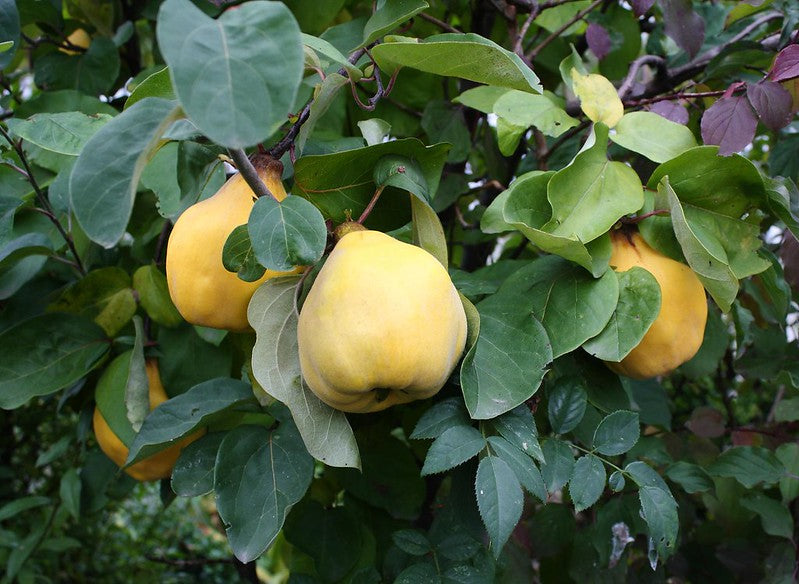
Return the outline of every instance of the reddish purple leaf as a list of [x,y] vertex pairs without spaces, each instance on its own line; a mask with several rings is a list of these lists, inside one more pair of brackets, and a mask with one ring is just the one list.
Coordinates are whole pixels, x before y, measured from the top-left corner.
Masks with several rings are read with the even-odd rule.
[[791,94],[779,83],[771,81],[765,81],[755,84],[748,84],[747,89],[747,98],[765,126],[772,130],[778,130],[789,124],[792,118],[792,106],[793,100]]
[[722,436],[725,432],[725,420],[723,414],[717,409],[707,406],[700,406],[693,411],[691,418],[685,425],[691,432],[700,437],[707,438],[716,438]]
[[769,75],[772,80],[777,81],[781,81],[799,76],[799,45],[793,44],[788,46],[778,53],[771,71]]
[[649,110],[665,118],[680,124],[686,125],[689,120],[689,113],[685,107],[673,101],[663,101],[655,103],[650,106]]
[[705,25],[704,20],[693,9],[691,0],[661,0],[660,5],[664,18],[666,34],[675,41],[678,46],[687,52],[692,58],[698,53],[704,41]]
[[705,143],[719,146],[719,155],[726,156],[740,151],[753,141],[757,125],[757,118],[746,98],[742,96],[721,98],[705,111],[701,121],[701,129],[702,137]]
[[783,262],[785,279],[795,291],[799,289],[799,242],[790,231],[785,230],[782,243],[780,247],[780,257]]
[[646,13],[654,4],[654,0],[631,0],[631,4],[633,8],[635,15],[639,17]]
[[590,23],[586,31],[586,40],[589,48],[600,61],[605,58],[611,49],[611,39],[607,31],[602,25],[595,23]]

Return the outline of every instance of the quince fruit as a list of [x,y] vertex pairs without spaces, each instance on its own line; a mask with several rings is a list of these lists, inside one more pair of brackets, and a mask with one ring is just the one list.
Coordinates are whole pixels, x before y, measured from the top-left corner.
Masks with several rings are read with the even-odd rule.
[[[227,238],[236,227],[247,223],[256,197],[240,174],[235,174],[212,196],[189,207],[178,218],[169,237],[166,256],[166,273],[169,292],[175,306],[187,322],[197,325],[240,332],[251,330],[247,318],[247,306],[256,289],[266,280],[285,273],[268,270],[258,281],[247,282],[239,278],[236,273],[227,271],[222,263],[222,253]],[[287,195],[281,181],[282,163],[266,156],[254,158],[253,163],[260,177],[278,201],[282,201]]]
[[79,47],[83,49],[88,49],[91,43],[91,36],[83,28],[78,28],[68,35],[66,39],[67,43],[60,47],[59,46],[59,51],[69,55],[76,55],[80,52],[70,48],[70,46]]
[[[182,449],[190,443],[200,437],[201,433],[198,432],[163,450],[123,470],[137,481],[151,481],[169,477]],[[128,456],[129,449],[110,427],[100,411],[99,407],[95,407],[93,417],[93,428],[98,444],[103,452],[119,467],[123,467]],[[146,359],[145,366],[149,387],[150,411],[168,399],[160,378],[157,361],[153,359]],[[98,387],[104,383],[113,383],[113,378],[116,372],[115,367],[123,366],[126,370],[129,360],[129,354],[124,354],[110,365],[98,383]]]
[[428,252],[416,246],[401,242],[381,232],[366,230],[354,230],[344,234],[336,245],[315,280],[300,312],[298,326],[299,351],[302,374],[309,387],[320,399],[334,408],[347,412],[362,413],[379,411],[394,405],[430,397],[440,390],[455,367],[464,349],[467,329],[465,312],[458,294],[445,268]]
[[612,252],[609,264],[617,271],[625,271],[636,266],[644,268],[654,276],[661,288],[661,306],[657,317],[638,345],[620,362],[605,362],[609,367],[616,372],[639,380],[667,374],[693,357],[702,345],[707,317],[707,303],[704,288],[694,271],[684,264],[667,257],[650,247],[637,232],[631,233],[617,231],[612,234]]

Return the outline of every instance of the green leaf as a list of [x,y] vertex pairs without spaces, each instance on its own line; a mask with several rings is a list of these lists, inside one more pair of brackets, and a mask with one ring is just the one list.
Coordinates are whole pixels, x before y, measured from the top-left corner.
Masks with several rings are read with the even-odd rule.
[[502,437],[526,454],[541,463],[545,460],[539,441],[535,420],[529,408],[523,405],[517,407],[493,420],[493,425]]
[[416,160],[403,156],[390,154],[382,157],[376,162],[373,172],[374,183],[378,187],[392,186],[414,195],[422,202],[429,205],[430,195],[425,177],[421,167]]
[[547,136],[558,137],[569,129],[578,125],[580,121],[568,115],[558,99],[554,94],[546,92],[541,96],[518,90],[511,90],[498,97],[492,106],[493,113],[512,124],[525,129],[534,126]]
[[674,552],[679,528],[679,521],[677,511],[677,505],[670,493],[658,487],[648,486],[640,486],[639,497],[641,505],[641,513],[648,526],[649,534],[659,559],[664,561]]
[[226,436],[226,432],[214,432],[205,435],[187,445],[182,449],[173,469],[171,479],[171,487],[177,495],[185,497],[201,496],[209,493],[213,490],[215,462],[220,445]]
[[[295,181],[293,194],[299,194],[313,203],[322,213],[326,219],[332,219],[335,224],[347,221],[347,214],[357,218],[364,210],[372,198],[376,187],[374,180],[374,169],[385,155],[395,155],[414,160],[418,163],[427,185],[427,194],[436,192],[449,145],[441,144],[428,147],[415,138],[407,138],[330,154],[302,156],[295,165]],[[411,218],[407,194],[404,190],[387,189],[381,196],[366,222],[371,229],[390,230],[402,226]]]
[[721,309],[728,312],[739,288],[739,278],[746,277],[767,269],[771,263],[756,254],[762,244],[757,226],[748,222],[725,216],[717,212],[682,204],[666,176],[658,186],[658,199],[664,199],[670,211],[675,234],[688,263]]
[[316,571],[328,582],[339,582],[348,581],[345,577],[356,565],[366,544],[360,521],[353,512],[351,507],[341,506],[326,509],[318,501],[304,500],[293,508],[287,519],[284,532],[287,541],[297,548],[312,557]]
[[311,103],[309,116],[306,122],[302,126],[295,142],[295,150],[298,156],[304,151],[307,140],[312,133],[318,121],[326,114],[337,98],[340,89],[348,85],[349,79],[336,73],[330,73],[322,83],[316,86],[315,91],[316,97]]
[[794,536],[794,521],[789,509],[778,501],[761,494],[758,494],[746,497],[741,500],[741,505],[746,508],[754,512],[760,517],[763,529],[767,534],[792,540]]
[[13,0],[0,0],[0,39],[12,43],[13,50],[6,50],[0,54],[0,69],[7,67],[13,60],[20,43],[20,16],[18,10],[17,3]]
[[545,441],[542,446],[543,455],[546,462],[541,465],[541,473],[549,493],[552,493],[562,488],[570,479],[572,475],[574,467],[574,455],[569,444],[554,438]]
[[538,498],[544,503],[547,499],[547,490],[540,472],[530,457],[525,455],[519,448],[517,448],[505,439],[497,436],[489,436],[487,439],[490,449],[494,451],[494,454],[503,460],[513,471],[521,485],[529,492]]
[[124,109],[127,109],[139,101],[147,97],[156,97],[174,101],[176,97],[171,81],[168,66],[164,68],[150,75],[140,82],[133,90],[125,102]]
[[282,422],[277,430],[271,431],[259,426],[240,426],[229,432],[221,444],[217,455],[214,483],[217,507],[226,527],[229,543],[236,557],[243,563],[251,562],[265,551],[277,536],[291,507],[303,497],[313,477],[313,459],[309,456],[295,427],[290,423]]
[[637,412],[621,410],[606,416],[600,423],[595,432],[593,440],[593,448],[601,454],[612,456],[622,454],[630,450],[638,441],[640,434],[639,416]]
[[368,146],[378,144],[387,140],[390,135],[391,125],[387,122],[379,118],[371,118],[371,119],[359,121],[357,125]]
[[413,243],[429,252],[446,268],[448,267],[448,243],[441,222],[436,213],[428,204],[416,198],[411,198]]
[[453,163],[465,161],[471,150],[471,139],[463,113],[462,108],[452,106],[449,102],[442,100],[433,100],[428,102],[424,109],[420,124],[432,142],[444,142],[452,145],[447,158],[447,162]]
[[547,186],[554,173],[534,171],[520,177],[489,206],[481,221],[481,229],[487,233],[500,232],[513,228],[517,229],[539,248],[550,253],[555,254],[578,264],[588,270],[595,277],[601,276],[607,269],[611,251],[609,236],[603,236],[586,245],[575,236],[554,235],[545,228],[552,216],[552,209],[547,198]]
[[553,431],[558,434],[564,434],[574,429],[581,421],[585,412],[587,403],[587,395],[580,377],[569,376],[558,379],[548,396],[548,415]]
[[0,352],[3,356],[4,365],[0,370],[0,409],[15,409],[37,396],[48,395],[77,382],[98,365],[105,356],[109,348],[109,342],[100,326],[81,316],[61,313],[52,313],[34,317],[24,321],[0,333]]
[[779,486],[782,497],[784,503],[789,503],[799,495],[799,478],[795,478],[799,475],[799,444],[791,442],[780,445],[776,450],[775,454],[779,461],[784,465],[786,472],[786,476],[779,481]]
[[10,130],[19,137],[45,150],[71,156],[78,156],[89,139],[113,117],[106,114],[93,114],[89,115],[78,112],[63,112],[61,113],[44,113],[36,114],[27,120],[11,119],[7,121]]
[[423,0],[395,0],[379,3],[377,9],[371,16],[366,23],[364,29],[362,46],[366,46],[378,39],[398,26],[429,7],[429,4]]
[[109,336],[115,335],[128,323],[135,313],[137,308],[130,277],[123,269],[116,267],[105,267],[90,272],[83,278],[65,289],[56,300],[49,306],[47,310],[78,314],[91,318],[104,329]]
[[25,496],[9,502],[0,507],[0,521],[5,521],[27,510],[47,505],[51,502],[50,498],[42,496]]
[[498,557],[511,533],[520,519],[523,506],[523,494],[518,479],[507,463],[497,456],[486,456],[479,463],[475,483],[475,490],[479,512],[488,532],[494,557]]
[[660,475],[654,469],[644,462],[640,461],[635,461],[628,464],[623,470],[633,478],[635,483],[641,487],[647,486],[651,487],[655,487],[664,491],[670,495],[669,489],[666,483]]
[[247,223],[237,227],[230,233],[223,246],[222,259],[225,269],[232,272],[236,272],[240,279],[247,282],[254,282],[260,279],[267,269],[258,262],[251,242]]
[[718,146],[703,146],[690,149],[681,155],[658,166],[652,174],[648,182],[649,189],[656,189],[664,176],[668,176],[669,182],[680,201],[684,204],[709,210],[722,215],[738,218],[748,209],[764,199],[764,181],[756,166],[746,158],[736,154],[729,156],[717,156]]
[[304,33],[301,36],[303,44],[312,49],[320,55],[328,58],[340,68],[346,69],[347,75],[350,79],[356,82],[360,80],[363,76],[361,70],[349,62],[347,58],[337,48],[327,41],[321,38]]
[[444,76],[466,79],[480,83],[540,93],[542,90],[538,78],[517,55],[501,47],[492,41],[476,34],[447,33],[433,36],[414,42],[383,42],[372,49],[372,54],[381,70],[391,71],[400,66],[413,68],[426,72]]
[[472,426],[459,426],[449,427],[433,442],[426,454],[424,465],[421,472],[422,476],[443,472],[460,465],[478,454],[486,446],[486,441],[480,432]]
[[0,271],[5,271],[9,269],[22,259],[34,255],[42,255],[47,256],[53,253],[52,245],[50,238],[43,234],[34,232],[35,233],[27,233],[12,239],[0,247]]
[[583,344],[583,348],[590,354],[602,360],[618,362],[628,355],[639,343],[660,312],[661,300],[660,286],[654,276],[648,271],[639,267],[634,267],[629,270],[616,274],[619,281],[619,299],[615,310],[608,323],[600,334]]
[[455,103],[459,103],[487,114],[494,113],[494,104],[504,95],[514,90],[503,87],[489,86],[480,86],[465,91],[451,101]]
[[277,2],[247,2],[234,11],[227,10],[216,21],[207,16],[188,0],[166,0],[159,10],[157,32],[158,44],[168,65],[173,86],[183,108],[200,130],[214,142],[230,148],[243,148],[266,140],[283,124],[292,108],[302,76],[304,59],[301,32],[294,17],[286,6]]
[[410,439],[420,440],[421,439],[433,439],[438,437],[446,430],[452,427],[459,426],[467,426],[469,423],[468,415],[464,406],[463,401],[459,398],[448,398],[436,403],[425,412],[419,420],[410,436]]
[[759,483],[774,484],[784,476],[784,467],[775,454],[766,448],[750,446],[737,446],[723,452],[707,469],[711,476],[726,477],[734,478],[749,490]]
[[72,171],[69,186],[71,206],[81,226],[92,241],[109,248],[114,246],[123,235],[131,215],[139,178],[149,156],[168,127],[180,114],[174,103],[156,98],[146,98],[107,123],[88,140]]
[[576,460],[569,484],[569,492],[577,513],[594,505],[604,490],[607,475],[602,461],[594,455],[588,454]]
[[62,504],[71,516],[77,520],[80,518],[80,505],[81,483],[77,470],[74,468],[70,468],[62,476],[59,488],[59,492]]
[[544,256],[519,270],[505,281],[496,296],[504,297],[518,305],[517,310],[529,310],[543,325],[552,347],[552,354],[556,358],[573,350],[602,331],[610,319],[618,300],[618,279],[612,271],[607,271],[597,280],[579,267],[556,256]]
[[360,467],[358,446],[350,425],[344,413],[334,409],[323,402],[302,382],[297,339],[297,325],[298,317],[295,307],[295,297],[298,277],[282,277],[267,280],[254,294],[248,309],[248,319],[256,334],[256,342],[252,352],[253,375],[266,392],[289,408],[308,451],[312,456],[330,466]]
[[174,327],[179,325],[183,320],[173,303],[169,294],[166,277],[155,264],[140,266],[133,275],[132,281],[133,287],[138,294],[140,303],[152,321],[167,327]]
[[206,425],[211,417],[219,413],[241,405],[254,402],[252,388],[244,382],[226,378],[217,378],[200,383],[187,391],[162,403],[148,415],[131,445],[126,465],[131,465],[162,450]]
[[73,89],[85,94],[95,96],[108,93],[113,88],[120,71],[120,61],[119,50],[110,38],[95,36],[85,54],[69,55],[56,51],[42,55],[35,63],[35,81],[37,86],[60,90]]
[[611,140],[624,148],[643,155],[655,162],[662,163],[670,160],[697,145],[693,134],[689,128],[683,125],[672,121],[652,112],[638,111],[626,113],[615,127],[615,132],[610,135]]
[[324,219],[316,207],[301,197],[289,196],[280,203],[271,197],[260,197],[253,206],[248,223],[248,231],[255,255],[259,262],[268,269],[279,271],[287,271],[301,265],[312,265],[320,259],[324,251],[327,238],[327,230]]
[[401,571],[392,584],[440,584],[442,581],[438,574],[435,566],[429,562],[421,562],[410,566]]
[[146,373],[146,367],[144,353],[144,339],[145,335],[141,318],[137,314],[133,319],[135,330],[135,336],[125,384],[124,397],[126,416],[134,432],[138,432],[150,411],[149,386],[149,379]]
[[575,237],[585,244],[606,233],[622,216],[639,210],[644,205],[643,188],[637,174],[628,166],[620,162],[609,161],[607,157],[608,127],[598,122],[594,127],[593,145],[578,154],[570,165],[556,173],[548,183],[548,199],[552,207],[552,218],[542,229],[556,235]]
[[693,494],[694,493],[705,492],[713,489],[713,482],[701,466],[681,460],[669,466],[665,473],[667,477],[681,486],[685,492]]
[[391,539],[398,548],[410,555],[419,556],[425,555],[431,551],[431,545],[424,533],[416,529],[403,529],[391,533]]
[[480,312],[480,328],[477,340],[463,359],[460,371],[461,385],[466,405],[472,418],[485,419],[496,417],[516,407],[536,392],[543,378],[546,366],[552,359],[552,352],[543,326],[531,315],[520,308],[516,299],[495,295],[481,302],[477,307]]
[[617,470],[613,472],[610,476],[608,480],[608,485],[612,491],[617,492],[621,492],[625,487],[626,481],[623,473]]

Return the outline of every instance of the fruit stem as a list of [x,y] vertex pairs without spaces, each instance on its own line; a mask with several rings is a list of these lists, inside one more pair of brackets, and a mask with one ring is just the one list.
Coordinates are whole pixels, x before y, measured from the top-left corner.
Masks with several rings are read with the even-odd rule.
[[625,224],[636,224],[646,219],[654,216],[669,215],[670,211],[666,209],[657,209],[645,214],[634,217],[624,217],[619,220]]
[[376,190],[372,198],[369,203],[360,216],[357,221],[358,224],[362,224],[366,220],[373,209],[385,187],[380,185]]
[[255,194],[258,197],[268,196],[277,201],[277,199],[260,178],[256,170],[244,151],[240,149],[229,149],[229,152],[238,169],[245,181]]

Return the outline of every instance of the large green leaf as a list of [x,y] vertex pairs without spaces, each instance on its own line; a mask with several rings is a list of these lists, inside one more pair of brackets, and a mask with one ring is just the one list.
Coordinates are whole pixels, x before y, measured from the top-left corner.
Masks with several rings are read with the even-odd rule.
[[552,359],[552,350],[545,329],[535,317],[506,295],[489,297],[478,305],[480,316],[480,331],[476,342],[467,353],[460,370],[461,385],[467,407],[472,418],[481,419],[493,418],[510,410],[523,402],[536,392],[546,370],[546,366]]
[[590,354],[602,360],[618,362],[628,355],[640,342],[660,312],[661,298],[660,286],[652,274],[643,268],[634,267],[631,269],[617,274],[619,282],[619,299],[615,310],[609,321],[601,333],[583,344],[583,348]]
[[396,39],[400,42],[383,42],[372,49],[372,54],[381,69],[392,70],[398,67],[408,67],[443,76],[457,77],[481,83],[540,93],[542,89],[538,78],[519,56],[503,48],[492,41],[476,34],[447,33],[428,37],[422,40],[414,39]]
[[769,450],[763,447],[745,446],[737,446],[722,453],[707,469],[711,476],[730,477],[735,479],[749,490],[759,483],[774,484],[783,477],[785,470],[779,459]]
[[524,130],[533,126],[546,135],[556,137],[579,124],[578,120],[568,115],[564,108],[565,104],[559,103],[558,99],[554,94],[547,92],[542,95],[538,95],[518,90],[511,90],[499,97],[492,105],[493,113]]
[[609,236],[602,236],[586,245],[573,235],[557,235],[547,231],[552,214],[552,209],[547,198],[547,187],[555,172],[545,172],[533,171],[520,177],[489,206],[481,221],[481,228],[488,233],[496,232],[511,228],[517,229],[533,243],[542,250],[562,257],[578,264],[591,272],[595,277],[599,277],[607,270],[611,249]]
[[14,409],[24,404],[33,397],[51,394],[78,381],[98,365],[109,350],[109,342],[102,328],[83,316],[60,313],[51,313],[26,320],[0,333],[0,352],[3,356],[3,364],[0,368],[0,409]]
[[[441,144],[428,147],[415,138],[408,138],[331,154],[303,156],[295,164],[295,181],[293,194],[298,194],[309,200],[320,209],[326,219],[332,219],[335,224],[347,221],[347,213],[356,218],[363,212],[374,194],[376,187],[373,171],[383,157],[389,155],[401,156],[417,161],[427,185],[427,192],[433,195],[437,190],[441,172],[447,156],[448,145]],[[407,191],[387,187],[365,224],[372,228],[386,230],[399,227],[411,219]]]
[[618,279],[613,271],[607,271],[597,280],[579,267],[556,256],[546,256],[519,270],[505,281],[497,294],[515,303],[519,310],[528,310],[542,323],[547,332],[555,358],[573,350],[602,331],[610,319],[617,304],[619,291]]
[[667,119],[653,112],[638,111],[625,114],[616,126],[614,133],[609,136],[611,140],[623,147],[643,155],[655,162],[662,163],[674,158],[686,151],[696,146],[696,140],[690,129],[683,125]]
[[478,467],[475,483],[475,489],[479,511],[489,535],[494,556],[498,557],[512,531],[520,519],[523,505],[523,494],[519,481],[513,471],[504,460],[496,456],[490,455],[483,458]]
[[97,114],[87,115],[80,112],[63,112],[61,113],[48,113],[36,114],[25,120],[11,119],[7,122],[10,130],[19,137],[46,150],[71,156],[78,156],[88,140],[113,117],[106,114]]
[[429,4],[423,0],[385,0],[377,4],[377,9],[367,21],[364,28],[364,39],[362,45],[368,45],[425,9],[429,8]]
[[112,89],[120,71],[120,56],[118,48],[110,38],[96,36],[86,51],[75,55],[68,55],[60,51],[56,51],[45,54],[35,61],[35,78],[37,86],[60,90],[74,89],[88,95],[98,96]]
[[295,427],[289,422],[282,422],[274,432],[259,426],[240,426],[229,432],[220,446],[216,461],[214,484],[217,508],[226,528],[229,543],[236,557],[244,563],[252,562],[269,547],[277,536],[291,507],[303,497],[313,477],[313,459],[309,456]]
[[548,199],[552,207],[552,218],[543,228],[550,233],[567,237],[575,237],[585,244],[606,233],[622,216],[639,210],[644,204],[643,187],[635,171],[625,164],[607,160],[608,127],[598,122],[594,127],[593,145],[579,153],[570,165],[557,172],[548,183]]
[[792,540],[794,536],[794,522],[789,508],[776,500],[761,494],[757,494],[744,498],[741,502],[742,506],[754,512],[760,517],[763,529],[767,534]]
[[305,199],[297,196],[289,196],[280,202],[269,196],[258,199],[252,209],[248,223],[248,231],[254,252],[259,262],[268,269],[279,271],[288,271],[299,265],[313,265],[320,259],[324,251],[327,239],[327,230],[324,219],[318,209]]
[[478,430],[471,426],[462,426],[458,425],[445,430],[433,443],[427,452],[421,474],[426,475],[443,472],[462,464],[478,454],[486,446],[486,440]]
[[182,450],[173,470],[171,478],[171,485],[174,492],[182,497],[190,497],[208,494],[213,490],[214,482],[214,471],[217,454],[221,443],[227,434],[223,432],[214,432],[205,435],[185,446]]
[[13,0],[0,0],[0,40],[5,41],[11,41],[13,45],[10,50],[0,53],[0,69],[4,68],[12,62],[19,47],[20,35],[20,16],[17,7],[17,3]]
[[88,140],[72,171],[69,187],[71,205],[80,224],[90,239],[106,247],[114,247],[124,233],[131,215],[138,182],[147,159],[170,124],[181,114],[173,102],[155,98],[145,98],[106,124]]
[[148,415],[130,448],[126,465],[133,464],[166,448],[203,427],[213,415],[238,406],[255,403],[251,386],[241,381],[227,378],[217,378],[200,383],[187,391],[162,403]]
[[295,303],[298,277],[271,278],[258,289],[251,300],[248,310],[248,319],[256,334],[256,343],[252,352],[253,376],[267,393],[288,407],[309,453],[329,466],[353,467],[360,468],[360,462],[358,446],[350,425],[344,413],[329,406],[316,397],[302,380],[297,339],[297,328],[298,316]]
[[201,131],[215,142],[227,147],[242,148],[265,140],[282,125],[293,106],[302,75],[304,58],[300,29],[289,9],[281,2],[249,1],[233,11],[226,11],[218,20],[213,20],[187,0],[166,0],[159,9],[157,35],[160,48],[168,65],[174,89],[184,110]]

